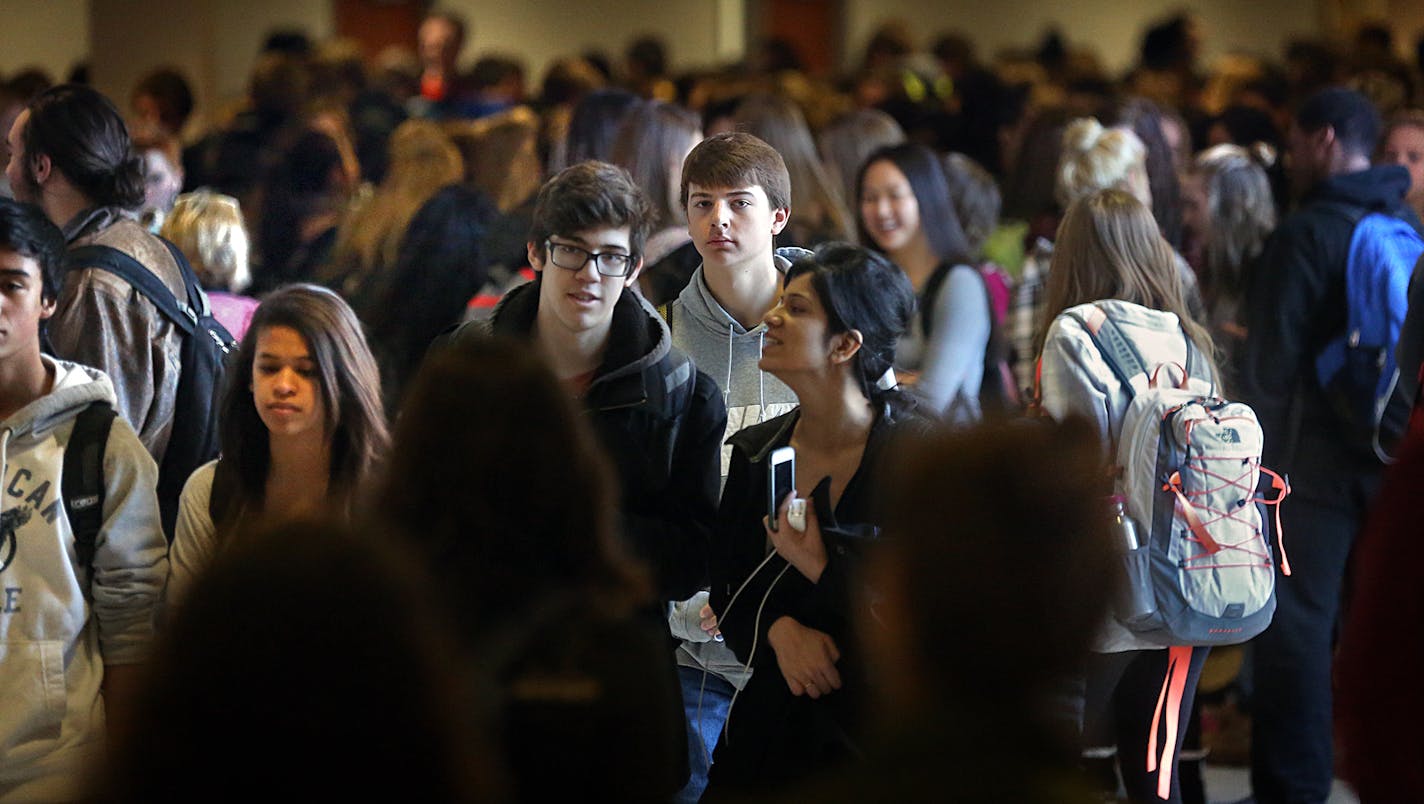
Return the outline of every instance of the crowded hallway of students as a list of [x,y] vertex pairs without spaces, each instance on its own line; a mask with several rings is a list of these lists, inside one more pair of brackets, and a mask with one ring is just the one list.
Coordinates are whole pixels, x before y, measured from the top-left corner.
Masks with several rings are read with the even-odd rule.
[[272,4],[14,0],[0,52],[0,802],[303,799],[474,801],[1394,802],[1424,798],[1424,590],[1414,510],[1424,450],[1424,14],[1399,2],[1120,11],[1096,0],[1058,8],[1023,0],[1019,24],[946,3],[614,2],[580,32],[568,4],[336,0]]

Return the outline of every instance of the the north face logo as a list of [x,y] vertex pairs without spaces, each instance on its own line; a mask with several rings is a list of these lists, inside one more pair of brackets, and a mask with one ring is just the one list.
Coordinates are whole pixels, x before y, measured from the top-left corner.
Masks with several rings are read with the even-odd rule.
[[1219,440],[1225,443],[1240,444],[1241,440],[1239,432],[1233,428],[1224,428],[1220,431]]

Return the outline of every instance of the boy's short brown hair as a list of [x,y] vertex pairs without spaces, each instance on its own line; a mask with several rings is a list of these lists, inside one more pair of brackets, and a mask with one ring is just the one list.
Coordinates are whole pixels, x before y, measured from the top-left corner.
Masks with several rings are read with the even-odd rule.
[[545,241],[552,235],[570,236],[593,229],[628,227],[630,251],[634,256],[642,255],[651,224],[651,209],[645,194],[623,168],[599,161],[588,160],[569,167],[550,179],[538,192],[529,237],[538,252],[543,254]]
[[681,178],[680,203],[686,209],[690,184],[695,183],[706,188],[736,188],[754,186],[761,186],[773,208],[791,208],[790,177],[782,156],[766,142],[746,132],[730,132],[709,137],[697,145],[684,161]]

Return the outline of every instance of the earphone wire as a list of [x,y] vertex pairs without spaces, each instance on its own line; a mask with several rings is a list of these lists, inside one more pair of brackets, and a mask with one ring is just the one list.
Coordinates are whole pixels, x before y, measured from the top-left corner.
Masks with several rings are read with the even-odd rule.
[[[792,564],[787,563],[770,584],[760,603],[754,619],[752,644],[747,661],[744,665],[744,672],[749,671],[754,660],[759,640],[759,623],[766,603],[779,580],[784,576]],[[729,727],[731,714],[741,690],[735,691],[728,706],[728,712],[723,724],[723,739],[729,741]]]
[[[766,567],[777,553],[773,549],[753,571],[749,574],[731,597],[722,614],[718,616],[718,623],[723,621],[741,594],[760,571]],[[706,682],[710,670],[704,663],[695,715],[696,727],[700,736],[701,732],[702,703]],[[728,719],[730,716],[731,708],[741,690],[737,688],[728,707]],[[782,576],[778,575],[773,581],[762,601],[763,607],[771,589]],[[710,757],[705,741],[701,741],[705,759],[710,763]],[[751,663],[750,657],[743,667],[743,673],[749,672]],[[759,626],[761,607],[759,607],[754,628]],[[756,641],[754,632],[752,652],[754,657]],[[725,732],[725,718],[722,731]]]

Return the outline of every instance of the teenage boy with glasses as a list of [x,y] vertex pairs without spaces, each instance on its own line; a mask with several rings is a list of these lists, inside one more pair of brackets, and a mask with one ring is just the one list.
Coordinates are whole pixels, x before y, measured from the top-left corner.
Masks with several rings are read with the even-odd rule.
[[623,168],[592,161],[571,166],[548,181],[538,193],[527,249],[537,279],[505,293],[488,320],[468,323],[451,336],[455,339],[489,334],[532,340],[557,375],[579,399],[617,471],[622,493],[620,513],[627,544],[652,570],[658,596],[666,602],[688,598],[705,584],[708,542],[719,495],[721,442],[726,422],[725,404],[715,382],[697,369],[686,356],[674,348],[662,318],[632,288],[642,267],[641,255],[650,226],[649,205],[644,195]]

